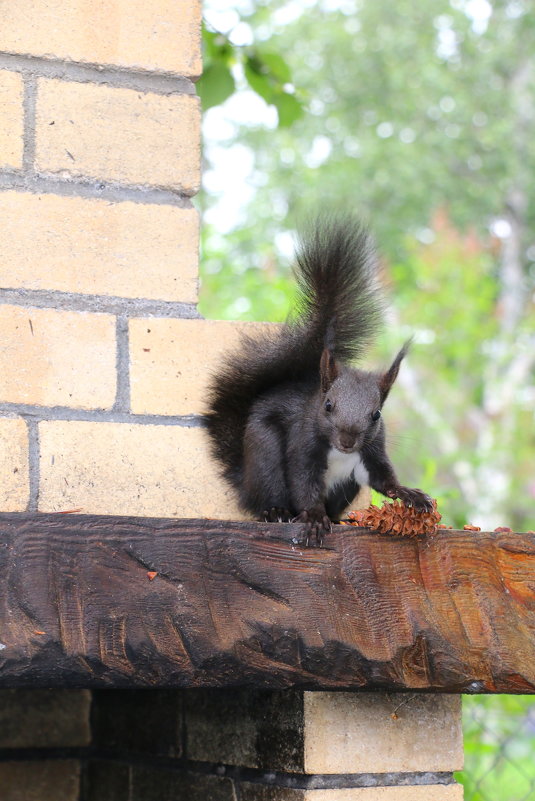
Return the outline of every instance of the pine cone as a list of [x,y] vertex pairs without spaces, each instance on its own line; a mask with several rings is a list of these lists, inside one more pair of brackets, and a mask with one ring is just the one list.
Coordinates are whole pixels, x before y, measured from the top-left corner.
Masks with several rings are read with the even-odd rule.
[[351,511],[348,516],[351,524],[356,526],[367,527],[380,533],[414,537],[421,535],[435,534],[441,516],[437,510],[437,503],[434,499],[432,512],[417,511],[414,507],[405,506],[401,501],[383,502],[382,508],[372,505],[366,509]]

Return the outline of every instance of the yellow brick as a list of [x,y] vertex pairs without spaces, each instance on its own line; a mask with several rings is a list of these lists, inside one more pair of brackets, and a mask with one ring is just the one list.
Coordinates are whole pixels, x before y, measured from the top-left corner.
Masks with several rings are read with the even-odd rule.
[[165,96],[102,85],[73,83],[52,79],[41,79],[38,83],[36,119],[36,164],[40,171],[80,177],[90,177],[126,183],[158,186],[193,193],[198,189],[200,164],[199,137],[199,106],[197,98],[189,95],[173,95]]
[[0,400],[6,402],[50,406],[59,405],[80,408],[108,408],[113,405],[115,397],[115,319],[108,315],[59,311],[6,305],[0,307],[0,374],[2,378],[0,385]]
[[[460,695],[402,695],[388,696],[382,693],[316,693],[306,692],[305,697],[305,772],[310,773],[352,773],[367,772],[376,773],[406,771],[450,771],[462,768],[463,762]],[[397,718],[391,718],[395,710]]]
[[29,466],[27,426],[22,419],[0,418],[0,463],[1,469],[0,492],[0,510],[4,512],[22,511],[26,509],[29,498]]
[[130,320],[131,388],[132,411],[136,413],[148,413],[169,415],[199,413],[205,410],[206,390],[211,371],[218,366],[222,353],[233,348],[238,344],[240,331],[257,331],[262,324],[238,324],[234,322],[197,320],[161,319],[149,318]]
[[20,53],[81,62],[117,65],[125,67],[167,72],[196,77],[200,72],[200,4],[198,0],[94,0],[0,0],[0,51]]
[[21,74],[0,70],[0,167],[10,167],[21,168],[23,155],[23,83]]
[[0,218],[2,222],[2,236],[0,240],[0,259],[3,287],[54,290],[68,292],[189,302],[195,302],[197,294],[198,218],[196,210],[162,205],[147,205],[128,202],[114,203],[105,200],[30,194],[22,192],[7,191],[0,193]]
[[183,517],[240,518],[231,494],[219,478],[215,467],[209,457],[206,435],[202,429],[167,426],[106,423],[49,421],[39,424],[41,451],[39,511],[56,511],[78,507],[85,513]]

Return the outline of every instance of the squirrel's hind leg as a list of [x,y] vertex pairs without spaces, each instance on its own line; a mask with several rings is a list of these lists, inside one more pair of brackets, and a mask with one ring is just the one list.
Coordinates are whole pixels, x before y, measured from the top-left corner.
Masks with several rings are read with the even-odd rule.
[[295,514],[291,507],[289,490],[285,476],[284,461],[285,457],[282,437],[279,430],[267,419],[259,415],[252,416],[246,428],[244,443],[244,464],[243,481],[241,490],[242,502],[245,507],[261,520],[268,522],[286,522],[292,520]]

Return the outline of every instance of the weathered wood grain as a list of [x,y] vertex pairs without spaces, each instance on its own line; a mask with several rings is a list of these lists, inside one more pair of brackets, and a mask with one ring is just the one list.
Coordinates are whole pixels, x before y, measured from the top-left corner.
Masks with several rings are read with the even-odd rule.
[[[291,541],[299,533],[293,525],[66,515],[0,514],[0,686],[139,687],[235,686],[409,690],[460,692],[535,693],[535,535],[442,531],[428,539],[397,538],[350,527],[336,526],[324,549],[306,549]],[[146,573],[158,572],[152,582]]]

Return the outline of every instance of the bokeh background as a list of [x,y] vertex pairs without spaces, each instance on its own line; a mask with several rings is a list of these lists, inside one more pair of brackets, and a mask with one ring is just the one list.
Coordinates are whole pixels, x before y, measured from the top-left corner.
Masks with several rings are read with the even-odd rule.
[[[293,296],[290,270],[296,226],[325,207],[352,210],[367,222],[376,240],[389,307],[384,332],[366,363],[375,367],[386,364],[405,339],[413,335],[414,344],[385,410],[391,456],[404,483],[421,487],[438,499],[444,522],[459,528],[470,522],[487,530],[506,525],[518,531],[535,530],[535,56],[535,6],[524,0],[296,0],[206,0],[204,36],[205,73],[198,86],[204,106],[204,189],[198,202],[203,214],[201,313],[210,318],[284,320]],[[529,697],[470,698],[464,704],[467,767],[462,777],[468,801],[514,801],[535,798],[535,708]]]

